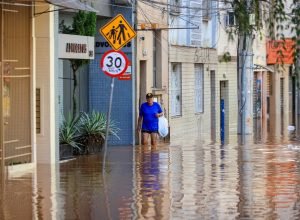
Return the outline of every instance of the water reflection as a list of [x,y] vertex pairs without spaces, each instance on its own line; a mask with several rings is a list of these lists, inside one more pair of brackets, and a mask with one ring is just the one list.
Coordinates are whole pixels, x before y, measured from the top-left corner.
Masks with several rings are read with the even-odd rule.
[[213,144],[205,145],[160,146],[156,148],[138,146],[134,149],[130,147],[118,147],[108,148],[106,174],[103,179],[102,166],[102,155],[85,156],[62,164],[57,167],[39,165],[33,173],[15,176],[8,175],[5,180],[1,182],[0,199],[0,219],[126,219],[292,219],[300,219],[300,151],[294,150],[285,144],[269,144],[223,145]]
[[167,179],[168,171],[169,157],[168,148],[163,149],[159,149],[155,147],[139,147],[136,151],[136,190],[135,188],[136,202],[135,206],[136,210],[136,218],[141,219],[147,218],[168,219],[168,213],[167,211],[169,206],[168,187],[168,177]]

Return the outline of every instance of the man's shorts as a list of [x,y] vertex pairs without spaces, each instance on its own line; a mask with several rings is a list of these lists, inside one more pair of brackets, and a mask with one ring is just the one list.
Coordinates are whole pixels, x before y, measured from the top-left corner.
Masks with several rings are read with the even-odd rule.
[[152,131],[146,130],[142,130],[142,133],[146,133],[150,134],[154,133],[158,133],[158,131]]

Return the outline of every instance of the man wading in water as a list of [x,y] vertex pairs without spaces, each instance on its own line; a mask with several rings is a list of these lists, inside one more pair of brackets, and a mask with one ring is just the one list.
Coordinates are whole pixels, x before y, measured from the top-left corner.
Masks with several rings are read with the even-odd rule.
[[150,135],[151,139],[151,143],[152,147],[157,145],[158,133],[158,118],[162,116],[163,116],[163,112],[159,104],[158,103],[153,101],[153,94],[149,92],[146,96],[146,98],[147,102],[143,103],[140,108],[138,123],[137,130],[142,132],[142,144],[144,145],[148,145],[148,140]]

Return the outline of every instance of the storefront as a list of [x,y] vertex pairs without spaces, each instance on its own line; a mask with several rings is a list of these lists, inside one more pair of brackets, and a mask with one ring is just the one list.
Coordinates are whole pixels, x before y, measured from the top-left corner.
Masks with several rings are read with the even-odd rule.
[[26,164],[31,167],[39,163],[53,164],[58,162],[58,154],[59,150],[58,143],[60,91],[59,79],[58,46],[59,10],[68,9],[69,12],[81,10],[92,11],[97,11],[86,4],[82,3],[78,0],[70,0],[66,6],[64,0],[49,0],[45,1],[23,0],[9,1],[11,0],[0,0],[0,28],[1,32],[0,39],[0,95],[0,138],[0,171],[10,169],[9,165]]

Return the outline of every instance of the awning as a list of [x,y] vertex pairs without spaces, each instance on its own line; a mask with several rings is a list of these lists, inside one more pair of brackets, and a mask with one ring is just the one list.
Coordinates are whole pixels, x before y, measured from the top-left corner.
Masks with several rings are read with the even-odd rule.
[[257,71],[268,71],[274,73],[274,70],[270,67],[265,66],[258,64],[254,64],[254,70]]
[[53,4],[53,5],[61,7],[67,9],[79,10],[84,11],[94,12],[98,12],[98,11],[89,5],[81,2],[78,0],[46,0],[49,4]]

